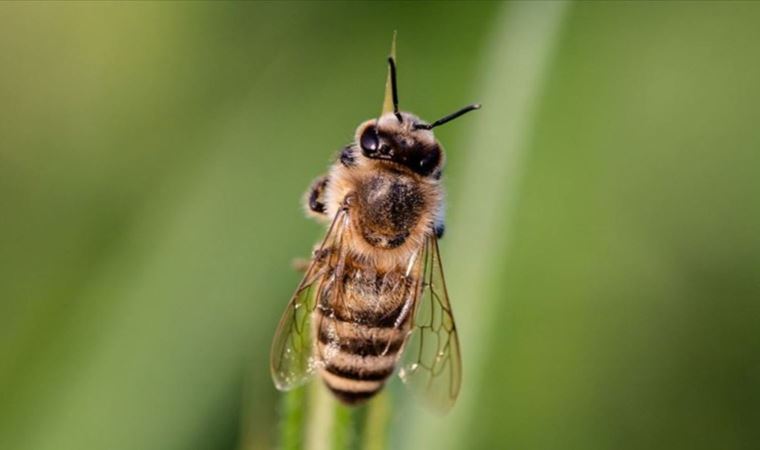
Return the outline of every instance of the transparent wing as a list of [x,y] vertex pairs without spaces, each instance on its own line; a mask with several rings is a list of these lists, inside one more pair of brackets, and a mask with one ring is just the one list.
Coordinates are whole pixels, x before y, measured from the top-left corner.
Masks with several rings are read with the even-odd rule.
[[270,358],[271,373],[275,386],[280,390],[289,390],[299,386],[306,382],[314,372],[318,363],[312,344],[311,319],[315,306],[321,301],[318,297],[327,291],[323,285],[332,281],[336,276],[335,268],[337,259],[341,253],[343,232],[347,223],[348,215],[345,209],[341,209],[336,215],[323,241],[315,252],[303,278],[291,299],[280,321],[273,340]]
[[457,333],[445,283],[436,236],[432,235],[426,241],[423,253],[421,281],[415,306],[411,331],[406,343],[399,375],[412,392],[421,397],[426,404],[441,412],[446,412],[454,405],[460,389],[462,372],[460,350]]

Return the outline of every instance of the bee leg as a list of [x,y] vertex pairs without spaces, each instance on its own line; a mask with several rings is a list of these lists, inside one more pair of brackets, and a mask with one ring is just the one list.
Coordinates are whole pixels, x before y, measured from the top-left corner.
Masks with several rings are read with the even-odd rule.
[[[399,314],[395,319],[393,327],[398,330],[402,330],[402,327],[410,316],[416,300],[416,296],[408,296],[407,300],[405,301]],[[389,352],[392,342],[393,341],[389,341],[379,356],[385,356]]]
[[441,239],[444,234],[445,230],[445,224],[442,222],[438,223],[434,226],[434,231],[437,239]]
[[291,260],[291,266],[296,272],[306,273],[313,263],[316,267],[321,269],[317,270],[315,275],[314,273],[311,278],[315,278],[321,276],[324,271],[324,264],[326,259],[331,252],[331,249],[324,249],[316,248],[313,253],[312,259],[298,257]]
[[344,210],[348,210],[349,206],[350,207],[354,200],[355,195],[352,193],[348,193],[344,198],[342,202],[341,206]]
[[291,264],[292,268],[296,271],[301,273],[305,273],[309,266],[311,262],[309,259],[298,257],[300,258],[296,258],[292,259]]
[[323,195],[328,182],[328,178],[326,175],[319,178],[313,182],[307,193],[306,203],[309,211],[317,215],[326,215],[326,208],[323,199]]
[[356,157],[354,151],[354,146],[350,145],[345,147],[344,147],[339,156],[339,159],[342,165],[346,167],[352,167],[356,165]]
[[311,259],[303,258],[299,257],[295,258],[291,261],[291,265],[293,269],[299,272],[306,272],[311,264],[313,262],[320,266],[324,264],[324,262],[332,250],[329,248],[322,248],[316,247],[313,252]]

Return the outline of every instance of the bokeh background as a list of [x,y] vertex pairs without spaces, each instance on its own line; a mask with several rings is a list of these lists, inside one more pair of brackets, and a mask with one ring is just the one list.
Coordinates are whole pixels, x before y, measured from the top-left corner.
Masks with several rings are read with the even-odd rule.
[[298,279],[290,259],[306,255],[323,230],[303,217],[299,197],[361,122],[380,111],[391,33],[397,29],[401,106],[431,120],[473,101],[485,107],[436,131],[447,150],[448,228],[441,247],[464,354],[464,385],[457,407],[446,417],[433,416],[408,399],[397,380],[390,385],[387,445],[393,448],[636,449],[647,448],[750,449],[760,440],[760,5],[752,3],[322,3],[124,3],[88,4],[6,3],[0,5],[0,448],[9,450],[270,448],[277,444],[279,400],[267,373],[269,344],[278,319]]

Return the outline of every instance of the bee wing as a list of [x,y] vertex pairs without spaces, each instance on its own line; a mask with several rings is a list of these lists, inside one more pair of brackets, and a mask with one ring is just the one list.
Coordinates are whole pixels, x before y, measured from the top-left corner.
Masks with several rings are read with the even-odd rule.
[[441,412],[446,412],[453,406],[460,390],[462,373],[460,349],[457,333],[445,283],[438,245],[436,236],[432,235],[426,241],[423,252],[421,282],[421,286],[416,290],[418,297],[415,303],[412,328],[406,342],[399,375],[412,392],[422,397],[424,402]]
[[280,321],[273,340],[270,358],[271,374],[276,387],[280,390],[290,390],[303,384],[310,378],[319,363],[318,358],[313,350],[311,327],[312,312],[320,301],[318,297],[324,293],[323,285],[339,276],[336,270],[337,249],[341,249],[343,232],[347,223],[348,215],[345,209],[341,209],[336,215],[323,240],[311,261],[302,280],[292,297]]

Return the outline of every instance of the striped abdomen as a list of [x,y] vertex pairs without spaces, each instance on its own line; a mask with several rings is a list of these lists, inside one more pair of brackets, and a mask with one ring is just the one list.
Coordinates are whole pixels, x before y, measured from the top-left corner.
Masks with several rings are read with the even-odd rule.
[[393,373],[399,352],[406,336],[410,320],[412,290],[416,284],[410,277],[406,277],[400,272],[379,273],[374,270],[358,266],[348,266],[345,271],[341,284],[327,289],[321,297],[320,306],[315,310],[314,327],[318,344],[316,348],[322,364],[320,369],[322,377],[328,388],[343,402],[352,404],[367,400],[381,390],[387,378]]

